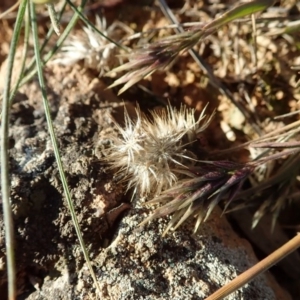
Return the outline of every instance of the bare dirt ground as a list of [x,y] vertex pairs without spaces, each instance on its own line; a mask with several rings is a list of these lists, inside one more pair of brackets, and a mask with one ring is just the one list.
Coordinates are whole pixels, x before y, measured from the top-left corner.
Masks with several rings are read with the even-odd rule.
[[[196,62],[186,53],[181,54],[171,66],[148,77],[118,97],[118,88],[107,89],[115,78],[99,77],[99,70],[85,67],[82,62],[68,66],[52,64],[44,68],[50,107],[64,166],[79,222],[92,261],[99,277],[114,273],[115,263],[124,263],[124,269],[131,267],[119,258],[134,252],[133,259],[137,276],[157,277],[151,273],[152,264],[147,265],[144,260],[154,257],[155,261],[163,261],[157,254],[161,252],[171,253],[170,245],[177,249],[176,255],[182,258],[171,262],[177,267],[180,261],[190,259],[189,251],[204,260],[197,239],[186,239],[189,230],[184,227],[175,237],[175,241],[183,244],[182,249],[168,237],[165,242],[155,237],[156,245],[148,245],[146,241],[138,245],[147,249],[138,256],[144,269],[139,273],[136,253],[131,248],[136,238],[133,224],[138,224],[145,209],[136,208],[130,201],[130,194],[125,195],[126,188],[104,161],[106,149],[116,132],[111,116],[119,122],[123,122],[124,105],[131,114],[137,102],[143,111],[168,103],[178,107],[183,103],[196,109],[198,115],[209,102],[207,113],[217,112],[205,134],[208,151],[226,149],[257,137],[258,133],[253,128],[253,123],[258,124],[261,132],[269,132],[282,125],[298,119],[298,115],[278,120],[273,118],[300,109],[300,92],[297,72],[290,67],[300,64],[300,32],[288,33],[281,31],[290,22],[300,18],[300,4],[292,0],[278,2],[273,9],[256,16],[257,38],[254,45],[252,20],[232,23],[222,28],[195,47],[204,60],[210,65],[215,76],[232,94],[235,100],[250,113],[250,119],[245,118],[235,105],[212,84]],[[38,80],[35,78],[19,89],[11,108],[11,123],[9,137],[13,216],[14,214],[19,299],[95,299],[95,294],[66,204],[47,128]],[[221,243],[237,249],[250,256],[245,265],[250,266],[256,258],[248,242],[252,244],[258,258],[264,257],[293,236],[299,224],[300,201],[296,200],[283,211],[272,235],[270,224],[270,216],[266,216],[255,230],[250,231],[253,209],[229,215],[230,226],[226,221],[212,221],[211,225],[204,225],[203,236],[210,241],[212,248]],[[121,1],[117,4],[108,0],[88,4],[85,12],[92,21],[96,14],[104,14],[109,25],[117,20],[135,32],[145,31],[170,24],[154,1]],[[299,281],[299,252],[294,254],[272,269],[275,278],[262,279],[263,284],[275,292],[277,299],[289,299],[286,289],[293,299],[300,298]],[[181,1],[169,0],[168,4],[180,22],[207,22],[230,7],[235,1]],[[138,292],[144,299],[204,299],[200,291],[184,291],[176,298],[176,293],[171,292],[171,284],[161,277],[160,285],[156,285],[150,279],[146,291],[145,284],[140,282]],[[122,289],[131,284],[128,273],[119,271],[111,279],[107,279],[103,285],[103,299],[138,299],[128,293],[124,296]],[[13,29],[15,14],[11,13],[6,19],[0,21],[0,38],[1,90],[5,71],[5,62]],[[263,291],[258,281],[243,294],[237,294],[230,299],[274,299],[270,291]],[[1,217],[0,270],[0,295],[6,294],[5,244],[3,237],[3,222]],[[242,150],[237,153],[227,154],[226,159],[246,161],[251,158],[249,151]],[[206,268],[192,261],[188,269],[198,281]],[[40,8],[40,32],[41,40],[49,23],[44,9]],[[124,248],[112,247],[112,257],[105,249],[118,235]],[[239,267],[226,274],[233,279],[243,268],[232,257],[232,264]],[[168,28],[157,32],[155,38],[173,34],[172,29]],[[214,283],[202,287],[209,293],[217,289],[221,283]],[[0,11],[7,9],[14,1],[7,0],[0,3]],[[74,31],[74,35],[82,33],[81,23]],[[120,273],[129,281],[118,283]],[[158,221],[159,233],[165,221]],[[177,279],[183,285],[188,276]],[[66,27],[68,16],[61,26]],[[118,234],[120,221],[122,235]],[[228,238],[223,227],[230,232]],[[147,236],[153,234],[150,227]],[[168,276],[176,279],[177,274]],[[126,228],[131,228],[132,232],[128,233]],[[180,273],[182,269],[173,267]],[[149,267],[149,274],[144,271]],[[113,289],[118,284],[118,291]]]

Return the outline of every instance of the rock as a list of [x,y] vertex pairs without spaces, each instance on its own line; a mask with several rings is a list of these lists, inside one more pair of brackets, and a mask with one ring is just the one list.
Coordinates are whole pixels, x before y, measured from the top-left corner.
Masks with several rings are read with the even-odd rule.
[[[197,234],[192,234],[193,223],[191,222],[177,231],[169,233],[165,238],[160,237],[166,225],[166,219],[156,220],[144,228],[139,228],[138,224],[144,219],[145,209],[136,208],[131,210],[129,214],[122,219],[118,234],[109,248],[99,255],[98,262],[99,268],[97,272],[104,299],[192,299],[204,299],[218,289],[255,264],[257,260],[249,243],[245,240],[238,237],[224,217],[220,218],[220,213],[215,211],[209,220],[201,226]],[[226,299],[291,299],[269,275],[261,275],[253,281],[231,295]]]

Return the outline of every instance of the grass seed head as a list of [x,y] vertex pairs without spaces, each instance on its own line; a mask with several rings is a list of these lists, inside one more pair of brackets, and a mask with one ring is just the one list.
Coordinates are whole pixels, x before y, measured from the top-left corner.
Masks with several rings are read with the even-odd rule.
[[[99,76],[102,76],[113,68],[120,64],[120,61],[117,57],[118,47],[109,41],[104,37],[90,27],[83,27],[83,32],[71,35],[66,41],[60,52],[52,62],[64,65],[72,65],[82,60],[83,59],[85,67],[99,71]],[[106,19],[103,17],[96,16],[96,23],[95,27],[106,36],[107,36],[111,39],[116,39],[115,26],[113,24],[107,28]]]
[[114,87],[121,84],[125,84],[121,90],[120,88],[119,94],[123,93],[126,90],[142,79],[147,77],[159,69],[163,69],[173,62],[181,52],[192,48],[199,40],[203,34],[199,28],[193,30],[165,38],[151,44],[135,49],[129,54],[125,55],[130,61],[114,69],[107,74],[124,71],[127,73],[116,80],[110,87]]
[[160,203],[161,205],[155,209],[153,213],[141,223],[141,227],[153,219],[172,214],[172,218],[164,233],[165,234],[171,229],[176,230],[183,222],[192,217],[196,217],[195,232],[196,232],[201,223],[207,219],[214,208],[226,195],[228,205],[240,189],[243,183],[254,170],[254,166],[245,164],[239,164],[227,161],[220,161],[218,162],[202,162],[200,166],[191,168],[190,177],[179,181],[172,187],[164,191],[157,197],[145,204],[155,204]]
[[124,128],[117,124],[119,135],[114,142],[107,159],[113,167],[118,169],[123,172],[128,180],[128,188],[136,187],[142,195],[146,195],[152,193],[158,194],[163,190],[172,186],[177,180],[178,174],[175,169],[181,169],[192,164],[195,157],[188,150],[189,146],[197,140],[197,134],[206,128],[211,118],[205,120],[204,110],[197,121],[195,118],[193,109],[189,109],[183,106],[178,111],[169,105],[166,110],[152,111],[149,116],[142,114],[139,108],[136,109],[137,117],[134,122],[125,111],[125,124]]

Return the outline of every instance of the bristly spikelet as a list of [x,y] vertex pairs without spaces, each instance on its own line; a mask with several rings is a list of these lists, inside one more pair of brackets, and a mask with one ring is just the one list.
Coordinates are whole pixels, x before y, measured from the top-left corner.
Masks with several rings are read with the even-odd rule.
[[210,118],[201,124],[201,121],[205,119],[204,110],[197,121],[194,116],[194,110],[182,106],[179,111],[169,105],[166,110],[158,111],[152,111],[149,117],[142,114],[139,108],[136,109],[137,115],[136,121],[131,120],[126,111],[125,114],[125,127],[123,128],[117,124],[117,128],[119,132],[119,136],[114,142],[107,157],[107,161],[115,168],[120,170],[128,180],[128,189],[133,187],[143,195],[151,193],[158,194],[163,190],[172,186],[177,180],[176,169],[181,169],[188,165],[193,164],[195,156],[190,153],[188,149],[197,139],[197,134],[204,130],[208,125]]
[[184,222],[189,218],[196,217],[195,229],[193,230],[196,232],[201,223],[206,220],[216,205],[226,196],[228,206],[239,191],[243,183],[253,171],[256,165],[250,164],[240,164],[228,161],[202,161],[200,166],[196,166],[186,170],[185,174],[189,177],[179,181],[172,187],[162,192],[158,197],[154,197],[151,201],[146,202],[147,205],[160,204],[139,226],[142,226],[154,219],[168,215],[172,215],[172,218],[163,234],[164,236],[170,229],[175,230]]
[[[107,28],[106,19],[103,17],[96,16],[96,28],[105,36],[102,36],[100,34],[90,27],[83,27],[83,32],[72,35],[68,38],[58,54],[51,62],[64,65],[71,65],[83,60],[85,67],[99,71],[99,76],[103,76],[104,74],[120,64],[120,60],[117,55],[118,48],[115,44],[109,41],[105,37],[106,36],[113,40],[118,40],[118,34],[116,34],[116,28],[121,27],[119,23],[114,23]],[[125,30],[122,27],[122,32]]]

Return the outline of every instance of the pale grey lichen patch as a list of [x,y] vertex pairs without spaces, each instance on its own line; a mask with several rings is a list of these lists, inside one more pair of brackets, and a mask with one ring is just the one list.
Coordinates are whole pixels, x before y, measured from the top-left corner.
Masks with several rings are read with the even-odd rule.
[[[242,240],[237,237],[224,219],[215,218],[203,225],[198,234],[192,236],[191,223],[162,239],[161,235],[168,221],[167,219],[161,219],[154,221],[145,228],[136,227],[144,219],[145,209],[134,209],[121,222],[119,232],[111,246],[99,256],[97,261],[99,265],[98,274],[99,282],[105,299],[173,299],[204,299],[213,292],[253,265],[256,261],[252,251]],[[277,299],[265,276],[261,276],[226,299]],[[222,240],[232,235],[231,241],[237,240],[235,247],[230,247]],[[225,232],[224,236],[219,236],[220,232]],[[218,228],[222,228],[219,233]]]

